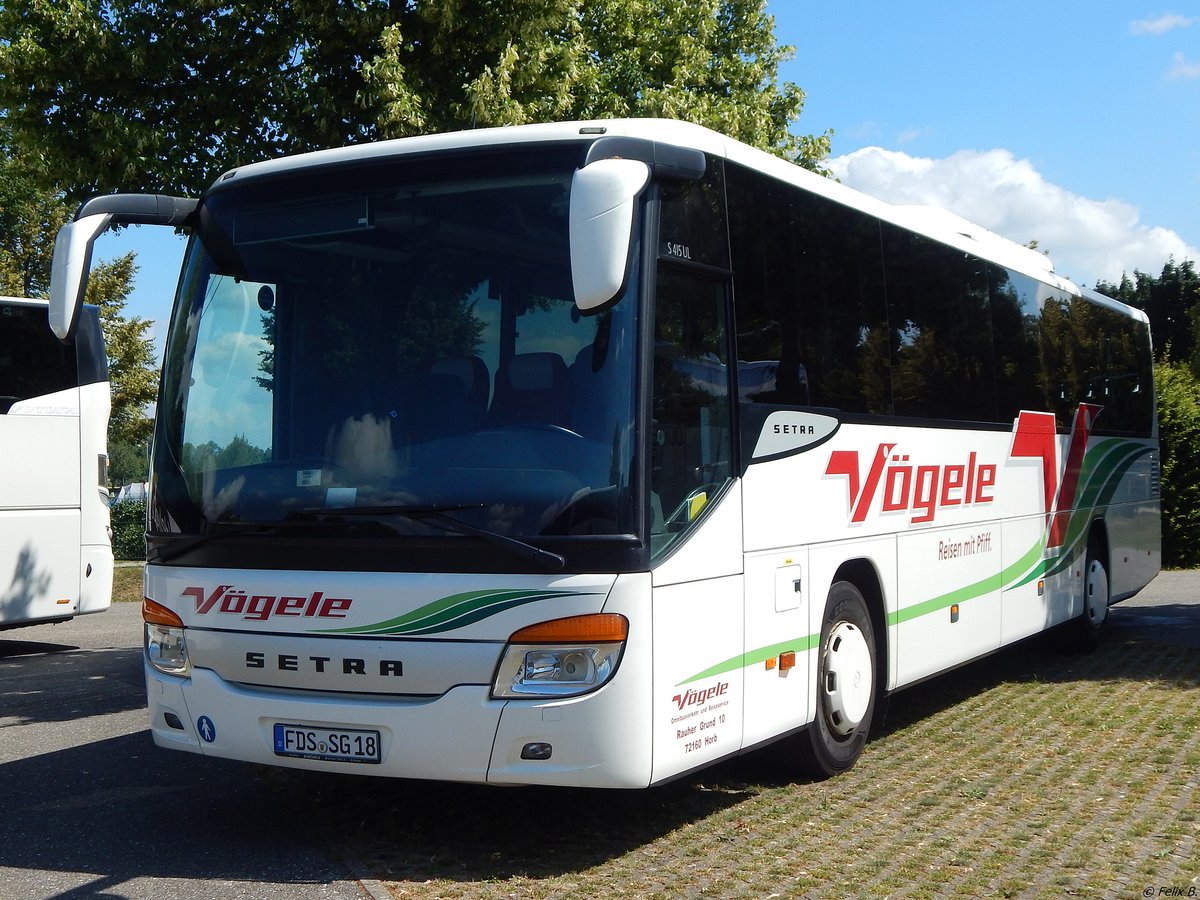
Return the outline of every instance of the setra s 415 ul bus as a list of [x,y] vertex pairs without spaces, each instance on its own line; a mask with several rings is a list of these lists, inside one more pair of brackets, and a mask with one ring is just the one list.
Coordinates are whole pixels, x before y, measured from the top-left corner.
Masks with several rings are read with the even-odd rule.
[[110,606],[113,571],[107,471],[107,432],[111,402],[106,353],[97,307],[83,306],[66,341],[60,341],[48,326],[48,301],[0,296],[0,445],[3,449],[0,488],[0,629],[70,620],[73,616],[104,611]]
[[800,766],[827,776],[854,765],[889,693],[1058,625],[1083,647],[1094,644],[1110,603],[1137,593],[1159,570],[1158,455],[1149,330],[1145,315],[1058,277],[1044,256],[932,211],[893,208],[699,126],[641,119],[541,125],[412,138],[262,162],[225,173],[200,199],[115,195],[89,201],[59,235],[55,327],[68,328],[93,237],[114,223],[159,223],[191,232],[166,350],[153,446],[144,613],[151,730],[158,745],[207,755],[324,771],[495,783],[644,787],[786,737]]

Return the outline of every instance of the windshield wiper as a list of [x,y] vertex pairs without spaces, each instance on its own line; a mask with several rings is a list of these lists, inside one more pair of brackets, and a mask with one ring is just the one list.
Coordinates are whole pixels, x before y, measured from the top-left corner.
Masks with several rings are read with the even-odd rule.
[[308,508],[303,511],[303,515],[335,520],[344,516],[398,516],[416,521],[421,521],[442,529],[482,539],[552,571],[562,570],[565,565],[565,557],[514,538],[468,524],[450,516],[449,512],[484,508],[484,503],[470,504],[415,505],[393,505],[329,508]]
[[205,522],[204,529],[201,533],[185,538],[177,534],[160,532],[148,533],[147,537],[154,539],[175,539],[168,545],[158,549],[146,558],[148,562],[166,561],[205,544],[227,538],[252,534],[276,534],[298,530],[327,530],[329,523],[315,520],[290,518],[276,521],[246,521],[242,520]]
[[[174,535],[154,533],[147,536],[153,538],[177,537],[170,545],[159,548],[148,558],[149,562],[166,561],[208,543],[226,538],[251,534],[276,534],[298,530],[324,531],[329,525],[346,524],[347,519],[361,517],[398,516],[416,521],[422,521],[439,528],[482,539],[552,571],[563,570],[566,558],[522,541],[465,523],[446,514],[453,511],[485,508],[483,503],[416,506],[397,505],[323,508],[309,508],[289,514],[286,519],[271,521],[218,521],[206,524],[206,530],[200,534],[181,539]],[[377,522],[378,526],[396,534],[395,529]]]

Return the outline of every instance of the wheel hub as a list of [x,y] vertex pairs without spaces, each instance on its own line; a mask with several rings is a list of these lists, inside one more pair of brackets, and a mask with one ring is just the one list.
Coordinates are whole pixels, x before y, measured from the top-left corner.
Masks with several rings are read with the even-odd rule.
[[873,669],[870,650],[866,637],[860,629],[852,623],[843,621],[838,623],[830,633],[824,656],[824,688],[829,728],[836,734],[843,737],[850,735],[862,722],[869,707],[873,691]]
[[1107,573],[1103,565],[1097,560],[1090,560],[1086,574],[1084,600],[1084,613],[1093,628],[1099,628],[1105,620],[1107,615],[1108,589]]

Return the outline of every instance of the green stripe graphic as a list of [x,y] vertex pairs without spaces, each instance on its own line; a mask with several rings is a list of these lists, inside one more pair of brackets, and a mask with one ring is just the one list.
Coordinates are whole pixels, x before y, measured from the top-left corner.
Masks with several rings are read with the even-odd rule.
[[438,634],[464,627],[509,609],[543,600],[592,595],[573,591],[491,590],[470,591],[439,598],[404,615],[369,625],[322,630],[318,633],[403,636]]
[[[1101,440],[1086,452],[1081,468],[1075,504],[1071,511],[1063,546],[1047,558],[1047,544],[1053,518],[1049,515],[1042,537],[1018,559],[998,573],[952,591],[903,607],[887,616],[887,623],[890,627],[959,605],[998,590],[1003,591],[1021,587],[1039,578],[1055,575],[1069,567],[1077,556],[1085,550],[1088,532],[1096,509],[1108,505],[1129,469],[1137,460],[1154,451],[1152,447],[1116,438]],[[677,687],[760,663],[788,650],[799,652],[817,648],[821,635],[817,633],[745,652],[716,664],[680,682]]]

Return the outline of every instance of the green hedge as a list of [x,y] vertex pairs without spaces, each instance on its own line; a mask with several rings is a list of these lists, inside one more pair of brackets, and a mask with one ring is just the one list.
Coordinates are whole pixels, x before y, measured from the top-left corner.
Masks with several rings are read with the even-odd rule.
[[145,533],[147,508],[146,500],[126,500],[113,504],[110,509],[111,522],[113,533],[113,550],[115,558],[121,560],[145,560]]
[[1156,365],[1155,371],[1160,429],[1163,556],[1163,566],[1170,568],[1192,568],[1200,566],[1200,382],[1186,364],[1165,361]]

